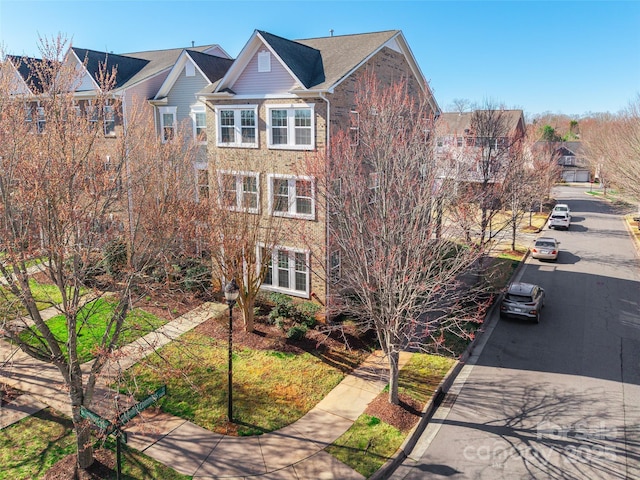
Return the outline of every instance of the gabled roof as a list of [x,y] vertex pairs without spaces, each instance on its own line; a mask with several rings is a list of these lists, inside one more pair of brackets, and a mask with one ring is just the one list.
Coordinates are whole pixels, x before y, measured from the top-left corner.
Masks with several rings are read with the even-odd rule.
[[42,74],[48,72],[49,68],[41,68],[49,62],[45,60],[24,56],[6,55],[6,60],[8,60],[22,79],[26,88],[33,94],[37,94],[42,93],[43,88],[40,75],[38,73]]
[[[105,63],[109,71],[114,65],[117,69],[115,90],[125,89],[165,71],[173,66],[184,49],[180,48],[137,52],[120,54],[116,54],[72,47],[72,51],[81,63],[87,60],[86,70],[97,86],[100,65]],[[217,44],[194,46],[190,50],[198,53],[219,49]]]
[[275,53],[289,68],[306,89],[320,84],[325,81],[325,76],[322,56],[320,51],[316,49],[299,42],[288,40],[266,32],[258,31],[260,35],[272,48]]
[[222,78],[232,64],[234,60],[191,50],[183,50],[183,51],[173,65],[172,69],[155,96],[155,100],[161,99],[167,96],[187,62],[192,62],[201,74],[210,84],[216,82]]
[[149,60],[114,54],[92,50],[72,47],[72,50],[80,62],[85,64],[85,69],[98,86],[100,82],[99,76],[101,67],[108,73],[115,67],[116,75],[114,89],[119,89],[128,81],[148,64]]
[[[221,81],[203,90],[201,94],[232,92],[234,83],[241,75],[246,66],[260,48],[264,47],[268,48],[300,85],[300,90],[330,92],[373,56],[385,47],[389,47],[403,54],[411,68],[421,87],[426,93],[430,93],[428,85],[401,31],[397,30],[338,36],[334,36],[295,40],[290,40],[262,31],[256,30],[239,55],[235,62]],[[435,110],[440,111],[431,94],[431,96]]]

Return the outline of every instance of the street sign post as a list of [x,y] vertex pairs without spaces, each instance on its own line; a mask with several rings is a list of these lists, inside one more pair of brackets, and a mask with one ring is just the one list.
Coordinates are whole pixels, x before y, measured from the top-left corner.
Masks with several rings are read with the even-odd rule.
[[116,438],[117,474],[116,479],[120,480],[121,476],[121,442],[127,443],[127,437],[126,432],[122,430],[123,426],[130,421],[155,402],[166,394],[166,386],[165,384],[150,395],[141,401],[134,405],[118,416],[115,424],[84,406],[80,406],[80,414],[82,418],[86,418],[97,426],[103,434],[107,435],[115,434]]

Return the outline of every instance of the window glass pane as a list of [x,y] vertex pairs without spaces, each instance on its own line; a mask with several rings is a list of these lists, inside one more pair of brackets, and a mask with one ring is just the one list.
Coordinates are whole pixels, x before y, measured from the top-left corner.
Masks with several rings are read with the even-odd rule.
[[289,191],[288,180],[284,179],[273,179],[273,190],[274,194],[273,203],[273,207],[274,211],[281,212],[288,212],[289,208]]
[[295,290],[302,291],[306,291],[307,285],[307,275],[306,254],[302,253],[295,253]]
[[300,180],[296,180],[295,184],[296,186],[296,213],[303,214],[311,214],[312,212],[311,186],[311,182],[307,181]]
[[289,288],[289,257],[288,252],[279,249],[278,254],[278,286],[285,288]]
[[256,135],[256,131],[255,112],[252,110],[241,110],[241,129],[242,143],[255,143]]
[[233,175],[224,174],[222,177],[222,200],[225,206],[234,207],[237,205],[236,182],[236,177]]
[[198,193],[200,198],[209,198],[209,183],[208,170],[202,170],[198,169],[197,172],[197,177]]
[[198,141],[203,142],[207,142],[206,129],[206,114],[203,112],[199,113],[195,113],[195,119],[196,129],[195,133]]
[[221,139],[221,143],[233,143],[235,140],[235,134],[234,129],[235,123],[234,110],[221,110],[220,113]]
[[311,110],[307,109],[296,109],[295,112],[295,141],[296,145],[311,145]]
[[257,208],[257,178],[253,176],[247,176],[243,178],[243,207],[253,209]]
[[113,133],[115,129],[115,114],[113,106],[108,105],[104,107],[104,134],[109,135]]
[[278,145],[287,144],[287,110],[271,110],[272,133],[272,143]]
[[267,250],[263,248],[262,251],[263,258],[267,263],[267,270],[263,284],[268,285],[272,285],[272,261],[273,261],[271,253]]

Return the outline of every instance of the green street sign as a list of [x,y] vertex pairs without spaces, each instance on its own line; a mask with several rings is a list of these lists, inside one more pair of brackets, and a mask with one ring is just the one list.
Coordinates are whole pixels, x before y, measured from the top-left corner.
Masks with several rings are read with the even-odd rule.
[[127,423],[134,418],[164,395],[166,395],[166,385],[163,385],[152,394],[127,410],[118,416],[118,425],[123,425]]
[[88,409],[81,405],[80,410],[80,414],[82,418],[86,418],[92,422],[102,430],[106,430],[112,427],[112,423],[108,420],[102,417],[96,413]]

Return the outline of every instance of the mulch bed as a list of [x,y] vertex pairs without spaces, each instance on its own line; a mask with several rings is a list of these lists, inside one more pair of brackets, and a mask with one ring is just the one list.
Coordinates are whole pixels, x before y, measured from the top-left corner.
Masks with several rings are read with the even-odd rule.
[[114,452],[104,449],[94,450],[94,463],[89,469],[76,471],[76,454],[69,455],[56,463],[48,470],[42,478],[44,480],[99,480],[116,477],[116,457]]
[[406,395],[400,394],[399,397],[400,402],[398,406],[388,402],[388,392],[383,392],[374,399],[368,406],[364,413],[376,417],[403,432],[407,433],[417,424],[421,417],[421,412],[424,405]]

